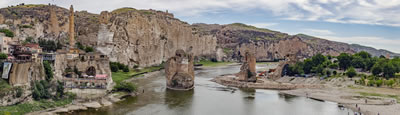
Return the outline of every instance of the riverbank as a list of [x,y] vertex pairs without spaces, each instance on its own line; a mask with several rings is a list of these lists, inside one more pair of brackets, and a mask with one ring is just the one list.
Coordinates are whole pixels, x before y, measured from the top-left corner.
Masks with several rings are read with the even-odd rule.
[[[51,115],[61,113],[67,113],[80,110],[94,109],[98,109],[102,107],[110,106],[115,103],[117,103],[123,101],[126,97],[133,96],[137,96],[141,94],[142,89],[137,89],[137,91],[132,93],[118,92],[111,93],[107,95],[103,98],[90,100],[83,100],[79,99],[73,100],[71,104],[66,105],[57,107],[55,108],[51,108],[39,111],[32,112],[27,114],[28,115]],[[129,77],[129,78],[124,80],[124,81],[131,82],[135,80],[136,79],[144,79],[150,76],[152,76],[159,73],[161,69],[156,70],[158,71],[146,72],[141,74],[140,73],[141,77]]]
[[378,113],[381,115],[395,115],[400,112],[400,104],[398,104],[396,99],[383,96],[361,95],[367,93],[374,92],[374,94],[390,95],[388,91],[395,91],[394,94],[399,92],[395,90],[385,89],[386,91],[380,91],[376,92],[375,90],[371,91],[367,91],[375,88],[355,89],[350,88],[328,87],[324,88],[316,89],[306,89],[308,88],[283,91],[280,91],[280,93],[293,95],[306,97],[318,100],[321,100],[335,102],[347,108],[351,109],[356,112],[360,112],[366,115],[377,115]]
[[311,98],[317,100],[319,100],[335,102],[347,108],[351,109],[355,112],[360,112],[366,115],[377,115],[378,113],[382,115],[394,115],[400,112],[400,104],[396,103],[400,101],[400,91],[395,89],[385,88],[380,88],[360,86],[354,84],[354,80],[357,80],[357,78],[353,79],[347,78],[335,78],[322,80],[318,78],[287,77],[283,77],[275,81],[270,80],[263,78],[259,78],[256,83],[243,82],[236,80],[234,75],[223,75],[217,77],[211,80],[222,85],[241,88],[268,89],[280,90],[279,93]]

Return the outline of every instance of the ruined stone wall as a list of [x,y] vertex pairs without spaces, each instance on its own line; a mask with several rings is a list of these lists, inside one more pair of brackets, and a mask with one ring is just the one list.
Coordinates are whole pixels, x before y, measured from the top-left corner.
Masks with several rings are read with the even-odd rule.
[[64,75],[66,68],[75,69],[75,67],[78,71],[82,72],[86,72],[90,67],[94,67],[95,69],[96,74],[107,74],[109,78],[108,80],[107,78],[107,82],[109,85],[107,86],[107,90],[111,90],[113,85],[113,82],[111,76],[111,71],[109,65],[109,60],[107,59],[92,59],[94,60],[89,59],[86,57],[84,57],[84,60],[82,57],[78,57],[74,59],[67,59],[67,54],[60,53],[56,55],[56,59],[54,65],[55,74],[54,75],[56,80],[58,80],[62,81],[64,77]]

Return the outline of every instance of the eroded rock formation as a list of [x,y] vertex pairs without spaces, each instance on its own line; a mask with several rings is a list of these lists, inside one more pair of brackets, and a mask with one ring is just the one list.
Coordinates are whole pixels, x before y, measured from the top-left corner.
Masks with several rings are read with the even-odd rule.
[[256,77],[256,56],[255,58],[254,54],[247,50],[245,53],[245,56],[243,60],[243,63],[240,69],[240,72],[235,75],[237,76],[239,81],[251,82],[255,82],[257,80]]
[[167,88],[177,90],[188,90],[193,88],[194,86],[194,59],[193,54],[189,53],[185,53],[185,51],[181,49],[177,50],[176,51],[175,56],[170,58],[166,63],[165,66],[166,79],[167,84]]

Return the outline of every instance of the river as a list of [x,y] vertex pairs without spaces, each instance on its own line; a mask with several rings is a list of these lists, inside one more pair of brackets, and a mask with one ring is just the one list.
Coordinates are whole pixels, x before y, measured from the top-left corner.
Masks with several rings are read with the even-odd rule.
[[240,67],[238,66],[226,66],[224,67],[208,68],[197,70],[195,72],[195,88],[190,91],[174,91],[166,89],[164,72],[160,72],[160,74],[146,78],[142,78],[135,80],[135,83],[143,89],[145,93],[135,97],[130,97],[123,101],[114,104],[110,106],[101,108],[97,110],[93,109],[82,111],[77,111],[70,114],[79,115],[161,115],[347,115],[348,113],[352,113],[351,110],[344,108],[339,108],[337,104],[332,102],[324,102],[302,97],[280,94],[279,91],[274,90],[252,89],[242,89],[223,86],[210,81],[214,77],[219,75],[237,73]]

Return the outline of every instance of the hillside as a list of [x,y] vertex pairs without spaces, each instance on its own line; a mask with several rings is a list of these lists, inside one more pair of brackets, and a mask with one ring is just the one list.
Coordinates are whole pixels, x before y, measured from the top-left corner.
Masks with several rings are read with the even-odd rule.
[[[128,65],[132,67],[136,65],[143,67],[157,65],[165,61],[170,57],[174,55],[174,50],[179,49],[189,50],[195,55],[197,59],[204,58],[231,61],[237,61],[242,57],[245,50],[251,50],[257,52],[256,56],[258,61],[269,61],[282,58],[289,54],[296,54],[299,59],[311,56],[318,53],[333,55],[337,55],[342,52],[353,53],[361,51],[367,51],[376,56],[388,53],[394,54],[384,50],[377,50],[372,48],[325,40],[301,34],[292,36],[281,32],[259,28],[239,23],[225,25],[209,24],[195,24],[191,25],[176,18],[171,13],[153,10],[140,10],[132,8],[120,8],[110,12],[104,11],[100,14],[95,14],[84,11],[75,11],[75,37],[78,42],[86,46],[91,46],[95,48],[99,51],[109,56],[111,61],[120,62]],[[9,29],[15,33],[14,39],[22,41],[28,38],[32,38],[36,42],[44,39],[59,42],[65,46],[67,45],[69,21],[68,19],[69,9],[64,8],[52,5],[19,5],[0,9],[0,28],[4,28]]]
[[388,53],[392,56],[400,55],[384,50],[379,50],[369,47],[332,41],[307,35],[302,34],[294,35],[290,35],[276,31],[271,30],[267,29],[258,28],[253,26],[237,23],[225,25],[211,24],[200,24],[194,24],[192,25],[200,34],[205,35],[213,35],[217,37],[218,41],[218,45],[223,51],[227,55],[222,59],[229,60],[239,60],[242,55],[240,52],[242,52],[247,49],[257,52],[257,61],[269,61],[282,58],[289,54],[296,54],[298,59],[306,58],[318,53],[321,53],[327,55],[332,55],[336,56],[343,52],[350,53],[354,53],[362,51],[366,51],[370,53],[374,56],[386,55]]

